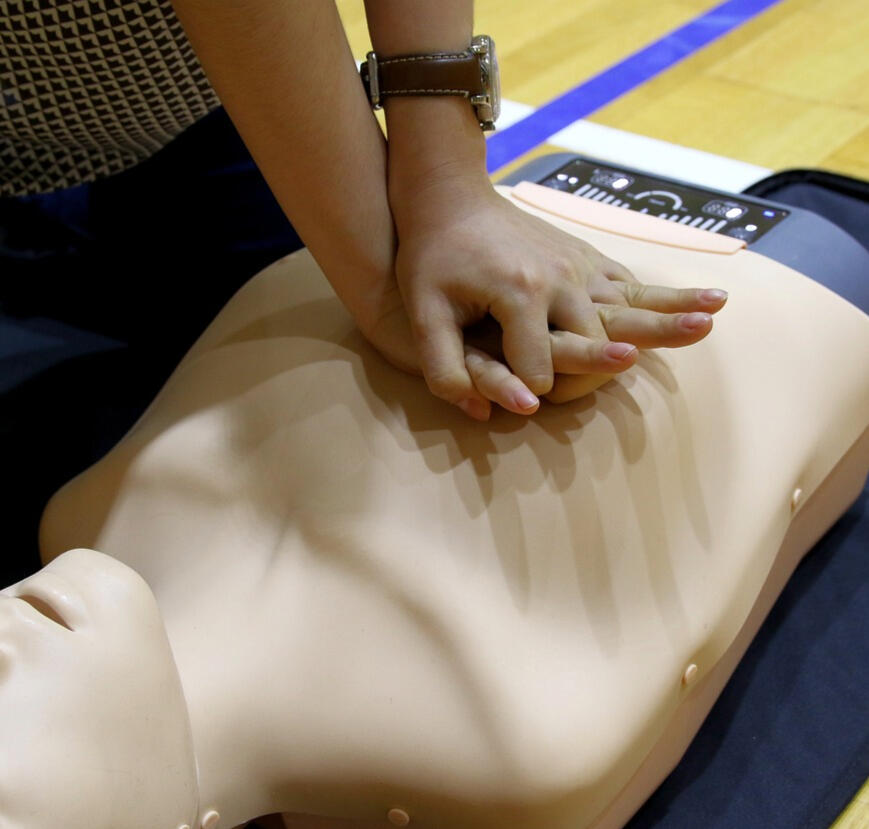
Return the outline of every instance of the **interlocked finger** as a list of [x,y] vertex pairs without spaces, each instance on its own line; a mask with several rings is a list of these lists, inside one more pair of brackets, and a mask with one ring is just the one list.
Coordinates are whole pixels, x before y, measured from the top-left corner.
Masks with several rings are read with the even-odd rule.
[[548,324],[545,306],[532,307],[527,305],[511,304],[498,309],[492,309],[491,313],[500,324],[503,332],[502,342],[505,359],[515,375],[535,394],[543,394],[552,387],[553,373]]
[[620,263],[607,257],[602,257],[603,270],[607,277],[613,281],[628,284],[639,284],[636,278],[630,270]]
[[571,375],[601,373],[614,374],[625,370],[634,364],[638,355],[638,349],[630,343],[588,338],[564,331],[554,330],[550,335],[552,359],[555,372],[559,375]]
[[539,406],[539,400],[510,370],[504,363],[481,350],[470,346],[465,346],[465,364],[477,391],[493,402],[514,413],[526,415],[533,413]]
[[439,307],[433,299],[429,304],[427,314],[416,316],[412,323],[418,346],[420,363],[427,385],[434,395],[458,406],[475,419],[484,420],[489,416],[489,401],[476,390],[465,364],[463,331],[447,306]]
[[712,330],[712,318],[709,313],[697,312],[669,314],[638,308],[628,308],[617,306],[598,306],[598,312],[610,339],[631,343],[642,349],[666,347],[673,348],[693,344],[704,338]]
[[563,403],[575,400],[589,394],[612,380],[614,376],[607,374],[588,374],[584,375],[557,375],[552,390],[546,395],[546,399],[553,403]]
[[609,338],[598,313],[596,306],[587,295],[579,295],[563,290],[549,310],[549,321],[555,328],[570,332],[591,339],[605,340]]
[[698,311],[713,313],[719,310],[724,304],[727,298],[726,292],[715,289],[678,289],[635,283],[621,283],[616,286],[631,307],[671,314]]

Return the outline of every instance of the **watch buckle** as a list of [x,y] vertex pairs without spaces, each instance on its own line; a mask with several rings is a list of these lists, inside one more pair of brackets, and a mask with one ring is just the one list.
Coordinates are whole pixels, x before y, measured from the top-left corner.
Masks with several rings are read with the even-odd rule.
[[380,93],[379,76],[379,67],[376,53],[373,51],[369,51],[366,56],[368,87],[369,98],[372,108],[378,110],[382,108]]
[[483,131],[494,131],[496,128],[494,119],[492,117],[492,111],[491,100],[489,96],[485,94],[478,94],[470,97],[470,102],[474,108],[474,110],[477,115],[480,126]]

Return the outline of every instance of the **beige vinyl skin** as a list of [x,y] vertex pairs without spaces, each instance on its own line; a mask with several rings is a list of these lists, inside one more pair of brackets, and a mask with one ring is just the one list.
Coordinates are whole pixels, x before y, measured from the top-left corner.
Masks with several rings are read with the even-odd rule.
[[[93,547],[142,575],[156,596],[186,698],[198,766],[199,812],[191,828],[236,825],[260,814],[286,812],[287,826],[305,826],[304,814],[353,820],[345,825],[515,829],[621,826],[679,757],[801,554],[856,496],[869,465],[869,374],[869,317],[800,274],[721,238],[654,219],[622,224],[627,212],[523,184],[504,195],[627,265],[644,283],[725,288],[731,295],[709,338],[687,349],[643,353],[635,367],[580,401],[544,407],[528,419],[501,412],[482,425],[430,396],[421,380],[391,369],[363,340],[306,251],[277,262],[240,290],[195,345],[135,427],[106,457],[62,489],[48,505],[41,532],[46,562],[73,547]],[[106,791],[123,800],[120,781],[106,778]]]

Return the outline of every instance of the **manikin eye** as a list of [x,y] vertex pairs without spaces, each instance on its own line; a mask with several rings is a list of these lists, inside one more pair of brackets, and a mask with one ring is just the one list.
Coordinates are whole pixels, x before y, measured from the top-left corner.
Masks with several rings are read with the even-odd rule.
[[41,614],[53,622],[71,631],[72,629],[62,616],[49,604],[42,599],[31,595],[24,594],[16,596],[30,605]]

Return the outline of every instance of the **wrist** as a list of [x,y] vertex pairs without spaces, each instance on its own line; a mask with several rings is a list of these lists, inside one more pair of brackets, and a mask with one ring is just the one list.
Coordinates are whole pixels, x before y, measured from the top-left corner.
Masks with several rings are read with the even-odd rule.
[[467,196],[492,189],[485,167],[486,154],[485,139],[467,99],[456,97],[390,99],[386,104],[388,143],[388,189],[390,205],[400,228],[402,216],[407,210],[418,203],[422,194],[443,190],[454,193],[454,197]]

